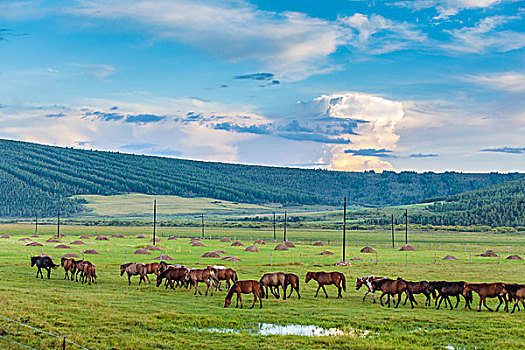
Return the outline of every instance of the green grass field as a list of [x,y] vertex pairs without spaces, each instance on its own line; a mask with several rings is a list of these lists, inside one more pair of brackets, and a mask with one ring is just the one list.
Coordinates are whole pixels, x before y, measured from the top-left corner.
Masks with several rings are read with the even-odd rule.
[[[65,337],[87,348],[106,349],[245,348],[281,349],[285,348],[444,348],[449,345],[455,348],[525,348],[525,311],[514,314],[484,312],[463,309],[463,301],[455,311],[425,307],[423,296],[415,296],[419,303],[413,310],[406,306],[394,310],[361,299],[365,290],[355,291],[355,277],[372,274],[416,280],[465,280],[475,282],[499,281],[524,283],[525,262],[505,260],[507,245],[512,253],[520,254],[525,242],[524,236],[472,233],[410,232],[410,242],[421,247],[417,252],[408,252],[408,265],[405,253],[387,247],[390,232],[351,231],[347,233],[352,246],[347,247],[347,258],[358,257],[374,261],[353,261],[351,267],[333,267],[342,254],[339,246],[314,247],[310,244],[295,243],[297,247],[283,252],[272,251],[276,243],[269,243],[274,231],[238,229],[206,228],[206,234],[216,238],[224,236],[242,238],[245,245],[258,238],[266,239],[267,245],[259,245],[260,253],[243,252],[244,247],[233,247],[216,239],[203,241],[206,247],[191,247],[187,238],[167,241],[164,236],[197,236],[201,230],[193,228],[159,228],[158,234],[165,239],[157,244],[178,263],[193,267],[216,264],[234,267],[241,279],[259,279],[263,273],[277,271],[297,273],[301,278],[301,299],[277,300],[272,297],[264,301],[262,310],[223,308],[225,291],[209,296],[195,296],[187,289],[167,290],[150,285],[138,286],[138,278],[128,287],[126,277],[119,277],[119,264],[123,263],[125,253],[128,261],[150,262],[159,252],[147,256],[131,254],[138,248],[147,246],[151,237],[149,228],[139,228],[66,226],[60,231],[68,235],[60,240],[66,244],[78,239],[80,234],[124,234],[127,238],[112,238],[108,241],[85,240],[88,245],[71,245],[72,249],[55,249],[56,243],[45,243],[56,232],[53,226],[39,227],[40,237],[36,241],[43,243],[45,247],[27,247],[18,239],[31,236],[35,227],[20,225],[1,225],[0,234],[9,234],[12,238],[0,240],[0,314]],[[59,262],[58,256],[67,253],[81,254],[84,249],[96,249],[100,255],[85,255],[97,268],[99,284],[90,286],[64,280],[64,269],[53,270],[51,280],[35,279],[36,269],[30,267],[29,257],[40,253],[41,249]],[[328,328],[334,327],[349,333],[362,330],[371,331],[366,337],[348,335],[323,337],[253,335],[244,331],[260,323],[312,325]],[[314,298],[316,283],[304,284],[304,274],[310,270],[339,271],[346,273],[347,289],[342,300],[336,300],[336,287],[327,287],[329,298]],[[36,348],[57,348],[59,341],[0,319],[0,335]],[[296,242],[317,239],[335,244],[342,234],[336,231],[289,230],[288,239]],[[201,258],[198,266],[198,253],[222,249],[243,260],[234,266],[232,262]],[[494,246],[503,253],[500,265],[497,258],[473,257],[473,263],[469,262],[470,251],[490,249]],[[379,265],[375,261],[375,255],[358,253],[365,244],[378,245]],[[227,334],[208,332],[207,328],[231,328],[240,332]],[[18,345],[0,339],[0,348],[19,349]],[[440,261],[447,254],[454,255],[462,261]],[[440,250],[425,245],[439,241],[443,244]],[[317,256],[323,249],[335,252],[332,256]],[[147,233],[147,239],[135,238],[138,233]],[[274,266],[269,266],[271,253]],[[245,304],[252,300],[245,296]],[[488,306],[496,306],[492,299]]]

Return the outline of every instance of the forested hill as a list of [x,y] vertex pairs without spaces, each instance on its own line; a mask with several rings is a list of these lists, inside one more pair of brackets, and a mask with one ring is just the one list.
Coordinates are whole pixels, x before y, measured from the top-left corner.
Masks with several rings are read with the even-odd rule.
[[125,154],[113,152],[92,151],[48,146],[16,141],[0,140],[0,217],[30,217],[37,213],[41,216],[54,216],[59,200],[66,216],[83,210],[81,203],[68,197],[77,194],[98,194],[107,195],[132,192],[159,195],[201,196],[249,203],[313,204],[340,205],[343,196],[347,196],[350,204],[373,206],[380,206],[416,203],[431,197],[442,197],[482,188],[522,177],[522,174],[468,174],[449,172],[440,174],[430,173],[401,172],[365,173],[239,165]]

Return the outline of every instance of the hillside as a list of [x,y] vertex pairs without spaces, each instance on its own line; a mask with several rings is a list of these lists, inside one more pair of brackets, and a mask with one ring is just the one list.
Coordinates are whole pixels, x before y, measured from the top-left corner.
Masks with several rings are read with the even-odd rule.
[[187,197],[206,197],[239,202],[259,204],[268,203],[279,203],[285,205],[340,205],[342,197],[347,195],[349,204],[367,206],[383,206],[416,203],[431,197],[442,197],[482,188],[522,177],[522,174],[467,174],[451,172],[444,173],[386,172],[378,174],[371,172],[364,173],[241,165],[135,155],[113,152],[93,151],[47,146],[38,144],[6,140],[0,140],[0,191],[3,199],[0,203],[0,217],[29,217],[37,213],[41,216],[54,216],[60,200],[64,215],[71,215],[83,210],[82,200],[68,198],[73,195],[86,194],[110,195],[126,193],[137,193],[157,195],[175,195]]

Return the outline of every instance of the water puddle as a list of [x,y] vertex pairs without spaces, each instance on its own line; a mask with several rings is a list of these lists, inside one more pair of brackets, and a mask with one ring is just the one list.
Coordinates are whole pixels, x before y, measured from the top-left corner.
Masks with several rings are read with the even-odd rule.
[[312,325],[280,325],[265,323],[261,323],[249,328],[242,329],[224,328],[210,328],[196,329],[199,331],[203,331],[217,333],[236,333],[234,334],[246,333],[250,335],[261,335],[265,336],[278,335],[290,335],[314,337],[331,336],[345,336],[364,337],[368,336],[371,332],[367,330],[360,330],[351,328],[344,331],[337,328],[331,328],[327,329]]

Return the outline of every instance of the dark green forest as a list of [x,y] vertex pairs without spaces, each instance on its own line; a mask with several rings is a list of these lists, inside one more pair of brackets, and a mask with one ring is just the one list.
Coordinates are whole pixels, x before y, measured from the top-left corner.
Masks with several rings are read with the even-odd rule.
[[[472,174],[452,172],[441,173],[391,172],[340,172],[334,171],[242,165],[199,161],[57,147],[10,140],[0,140],[0,217],[31,217],[38,213],[42,217],[55,216],[59,201],[65,217],[83,211],[82,200],[70,199],[71,195],[86,194],[111,195],[131,192],[158,195],[178,195],[188,197],[206,197],[248,203],[278,203],[284,205],[341,205],[343,196],[347,196],[349,204],[370,207],[377,207],[417,203],[432,198],[443,198],[522,178],[522,174],[515,173],[509,174]],[[489,201],[491,195],[462,200],[461,195],[452,201],[434,205],[435,218],[440,217],[440,211],[457,210],[446,206],[463,205],[465,210],[482,212],[488,206],[493,205],[489,209],[499,212],[501,208]],[[523,202],[504,199],[499,205],[513,207],[505,210],[523,212]],[[499,196],[505,197],[508,193],[500,189]],[[523,196],[523,181],[521,181],[521,192]],[[479,198],[479,204],[472,204]],[[463,196],[476,196],[470,193]]]

